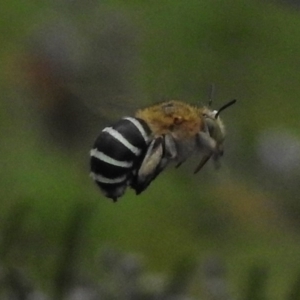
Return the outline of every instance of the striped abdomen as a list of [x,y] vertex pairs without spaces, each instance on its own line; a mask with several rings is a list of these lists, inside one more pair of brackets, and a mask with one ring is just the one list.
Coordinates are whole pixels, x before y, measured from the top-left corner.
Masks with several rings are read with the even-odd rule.
[[95,181],[107,197],[112,198],[115,202],[118,197],[122,196],[127,186],[130,185],[134,173],[140,165],[147,149],[151,132],[148,126],[142,119],[127,117],[119,121],[112,126],[104,128],[97,139],[90,153],[91,157],[90,165],[91,167],[91,176]]

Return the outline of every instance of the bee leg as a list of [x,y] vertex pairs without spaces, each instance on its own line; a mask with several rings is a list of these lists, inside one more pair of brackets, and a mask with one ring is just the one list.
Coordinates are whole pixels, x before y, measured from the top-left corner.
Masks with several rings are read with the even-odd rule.
[[181,161],[180,162],[176,164],[175,168],[179,168],[185,161],[185,160]]
[[[176,159],[177,157],[177,153],[176,144],[173,137],[170,135],[166,135],[165,138],[165,148],[166,154],[167,154],[169,159]],[[186,158],[183,160],[182,160],[176,164],[175,168],[177,168],[183,164],[186,160]],[[168,161],[169,162],[171,160],[168,160]]]
[[200,170],[207,162],[212,156],[213,154],[217,155],[217,145],[214,139],[212,139],[209,135],[209,134],[204,131],[204,132],[199,132],[196,138],[196,143],[199,149],[199,150],[204,151],[205,154],[204,155],[198,166],[196,168],[194,172],[194,174],[195,174],[200,171]]
[[176,164],[175,168],[178,168],[188,159],[186,158],[182,160]]
[[164,135],[166,136],[161,136],[155,139],[151,142],[144,159],[131,185],[132,188],[135,189],[137,194],[141,193],[142,191],[146,189],[149,185],[165,168],[169,162],[177,157],[177,151],[175,141],[171,135]]
[[148,186],[162,170],[165,166],[162,165],[163,153],[163,144],[164,140],[163,137],[158,137],[151,142],[143,161],[136,175],[133,179],[131,186],[136,192],[138,194],[139,194],[148,187]]
[[170,135],[168,134],[163,136],[163,155],[161,160],[158,166],[157,167],[155,174],[156,174],[154,178],[153,179],[161,172],[165,169],[169,162],[177,158],[177,151],[176,144],[173,137]]
[[171,137],[173,136],[168,134],[164,136],[164,151],[165,149],[164,157],[168,158],[169,159],[175,159],[177,156],[177,150],[175,142],[173,137]]
[[[176,144],[172,135],[165,135],[165,149],[167,158],[169,158],[168,163],[171,159],[172,160],[176,159],[178,155],[177,151]],[[187,160],[185,159],[176,164],[175,168],[177,168]]]
[[196,168],[194,172],[194,174],[198,173],[210,158],[211,158],[212,154],[211,152],[210,154],[208,154],[204,156],[203,157],[199,164]]
[[196,139],[196,143],[200,151],[201,150],[207,152],[216,152],[216,144],[215,140],[210,137],[209,134],[206,133],[201,131],[201,132],[197,134]]

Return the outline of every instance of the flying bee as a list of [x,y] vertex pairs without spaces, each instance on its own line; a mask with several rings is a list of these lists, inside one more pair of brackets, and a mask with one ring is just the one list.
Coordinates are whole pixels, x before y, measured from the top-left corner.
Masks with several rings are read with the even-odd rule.
[[103,129],[95,142],[90,154],[91,176],[100,188],[106,197],[111,198],[114,202],[123,195],[128,186],[135,190],[136,194],[142,193],[157,176],[172,160],[179,166],[195,152],[201,152],[203,157],[193,173],[197,173],[211,157],[217,164],[223,153],[223,144],[225,136],[224,126],[219,116],[222,111],[237,101],[233,99],[218,110],[210,110],[211,100],[208,107],[196,107],[181,101],[171,100],[138,110],[133,117],[125,117],[112,125]]

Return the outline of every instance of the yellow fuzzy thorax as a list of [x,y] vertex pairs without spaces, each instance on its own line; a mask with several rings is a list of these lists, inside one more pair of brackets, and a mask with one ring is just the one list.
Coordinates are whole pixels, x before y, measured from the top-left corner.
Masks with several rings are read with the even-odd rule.
[[204,128],[203,115],[203,108],[196,107],[180,101],[174,100],[170,100],[172,101],[163,102],[144,109],[141,109],[136,112],[136,117],[144,120],[148,125],[152,131],[154,136],[157,136],[165,134],[170,133],[178,138],[187,138],[191,137],[195,135]]

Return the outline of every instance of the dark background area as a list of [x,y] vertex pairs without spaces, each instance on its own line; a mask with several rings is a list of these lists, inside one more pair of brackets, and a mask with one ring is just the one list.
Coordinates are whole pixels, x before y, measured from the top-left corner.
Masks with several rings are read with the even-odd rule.
[[[299,1],[220,1],[195,0],[151,1],[54,1],[50,2],[10,0],[2,3],[0,11],[0,86],[1,90],[0,111],[0,299],[188,299],[300,299],[300,203],[299,199],[300,151],[300,20]],[[193,175],[193,168],[200,158],[195,156],[179,169],[171,167],[157,178],[145,193],[137,197],[130,189],[116,205],[104,197],[89,177],[89,151],[95,139],[105,125],[126,115],[132,115],[136,109],[167,99],[179,99],[195,105],[207,104],[211,82],[216,85],[215,109],[235,97],[239,102],[222,115],[228,132],[221,169],[216,171],[210,162],[198,175]],[[173,295],[186,295],[186,298],[177,298]]]

